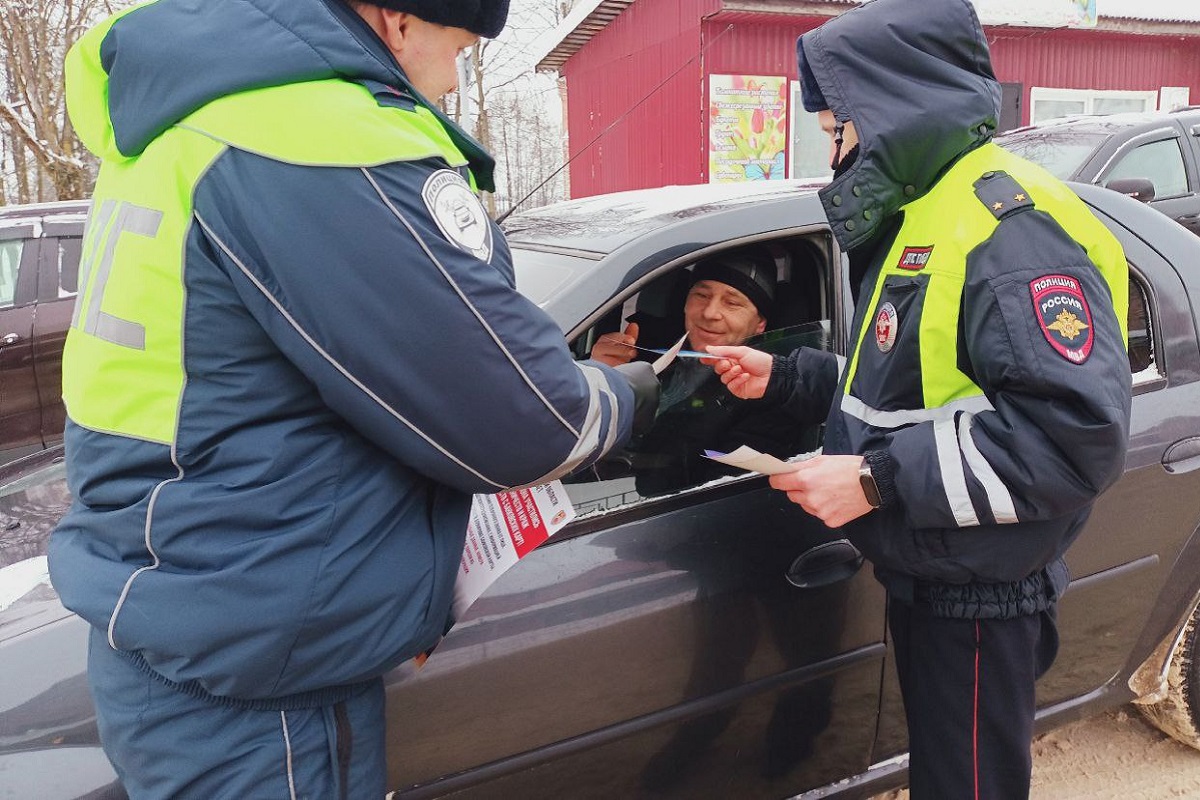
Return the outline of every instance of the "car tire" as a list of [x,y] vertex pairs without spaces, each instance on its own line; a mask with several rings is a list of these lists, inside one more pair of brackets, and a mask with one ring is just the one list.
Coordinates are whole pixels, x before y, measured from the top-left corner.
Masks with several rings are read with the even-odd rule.
[[1171,653],[1167,674],[1167,683],[1164,697],[1152,703],[1138,704],[1143,713],[1155,726],[1175,739],[1193,748],[1200,749],[1200,651],[1200,607],[1189,616]]

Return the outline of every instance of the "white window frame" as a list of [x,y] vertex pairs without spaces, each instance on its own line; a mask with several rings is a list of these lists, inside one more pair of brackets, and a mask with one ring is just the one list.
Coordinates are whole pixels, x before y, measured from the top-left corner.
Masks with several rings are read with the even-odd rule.
[[1158,107],[1158,90],[1113,90],[1067,89],[1043,87],[1032,87],[1030,97],[1030,124],[1036,123],[1048,118],[1039,118],[1036,113],[1039,101],[1082,101],[1084,105],[1083,115],[1093,115],[1096,101],[1107,99],[1139,99],[1145,102],[1144,111],[1155,111]]
[[[832,170],[827,171],[820,175],[798,175],[797,164],[799,160],[795,151],[795,147],[797,143],[797,127],[800,120],[809,121],[809,117],[815,120],[817,114],[813,112],[809,112],[803,107],[800,82],[795,80],[789,80],[789,128],[787,145],[788,155],[788,165],[787,174],[788,178],[818,179],[832,177]],[[821,145],[826,144],[822,138]]]

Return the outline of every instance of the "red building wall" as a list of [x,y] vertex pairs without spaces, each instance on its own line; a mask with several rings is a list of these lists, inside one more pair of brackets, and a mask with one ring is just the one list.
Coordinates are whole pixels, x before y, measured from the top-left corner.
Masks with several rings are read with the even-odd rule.
[[[720,12],[721,0],[638,0],[566,62],[561,71],[567,82],[571,197],[583,197],[601,193],[665,185],[702,183],[708,181],[708,76],[715,74],[796,76],[795,38],[828,19],[824,17]],[[1021,122],[1029,123],[1030,88],[1156,90],[1163,86],[1189,86],[1193,102],[1200,103],[1200,37],[1148,36],[1067,29],[1026,29],[988,28],[988,35],[998,79],[1022,85]]]
[[[628,8],[565,63],[561,71],[567,83],[571,197],[653,186],[704,183],[706,159],[704,118],[700,112],[702,86],[701,17],[717,9],[721,0],[640,0]],[[613,127],[593,144],[609,126]]]
[[988,32],[994,68],[1000,81],[1023,83],[1022,123],[1029,123],[1030,90],[1033,86],[1075,89],[1122,90],[1155,90],[1165,86],[1190,86],[1192,103],[1200,103],[1200,39],[1169,36],[1139,36],[1078,30],[1018,30],[992,29]]

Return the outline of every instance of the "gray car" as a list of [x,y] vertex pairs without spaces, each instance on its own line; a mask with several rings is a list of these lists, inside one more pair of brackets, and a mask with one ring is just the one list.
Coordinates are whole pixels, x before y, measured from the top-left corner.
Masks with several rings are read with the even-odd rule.
[[[566,483],[579,517],[493,584],[451,631],[422,669],[406,663],[387,676],[389,785],[397,798],[864,797],[905,783],[906,728],[885,625],[885,594],[855,549],[753,474],[730,475],[664,495],[640,495],[635,477],[619,459]],[[1056,665],[1038,684],[1038,727],[1043,730],[1142,697],[1178,737],[1196,744],[1191,722],[1200,705],[1188,690],[1197,680],[1193,620],[1200,591],[1200,504],[1200,350],[1195,309],[1200,305],[1200,241],[1142,204],[1095,186],[1075,188],[1122,241],[1131,264],[1130,367],[1135,396],[1126,474],[1102,499],[1068,556],[1073,581],[1060,606],[1062,646]],[[661,320],[665,339],[684,270],[702,255],[753,242],[774,253],[780,278],[778,313],[759,344],[782,351],[801,343],[845,353],[851,314],[844,256],[833,239],[811,184],[767,183],[663,188],[579,200],[514,216],[506,224],[518,267],[518,286],[554,316],[580,357],[627,316]],[[41,560],[47,535],[68,501],[60,455],[52,450],[0,473],[0,777],[19,797],[64,798],[121,796],[99,748],[85,680],[85,625],[58,605]],[[1182,684],[1165,679],[1170,668],[1183,676]]]
[[1133,196],[1200,236],[1200,108],[1191,107],[1172,111],[1083,116],[1050,120],[1008,132],[996,139],[997,144],[1041,165],[1060,179],[1102,185]]

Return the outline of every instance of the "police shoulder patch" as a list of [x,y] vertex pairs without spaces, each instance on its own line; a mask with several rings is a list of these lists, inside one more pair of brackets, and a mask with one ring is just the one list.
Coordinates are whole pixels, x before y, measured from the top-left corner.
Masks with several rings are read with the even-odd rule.
[[979,199],[997,219],[1002,219],[1015,212],[1035,206],[1033,201],[1024,190],[1013,178],[1003,171],[990,171],[984,173],[974,184],[975,193]]
[[1090,355],[1094,341],[1094,332],[1090,310],[1081,285],[1075,278],[1064,275],[1052,274],[1037,278],[1029,283],[1035,318],[1047,341],[1060,356],[1074,364],[1083,364]]
[[461,249],[484,261],[489,261],[493,250],[492,231],[490,221],[482,205],[467,183],[459,173],[448,169],[441,169],[430,175],[423,186],[422,197],[433,219],[446,239]]

